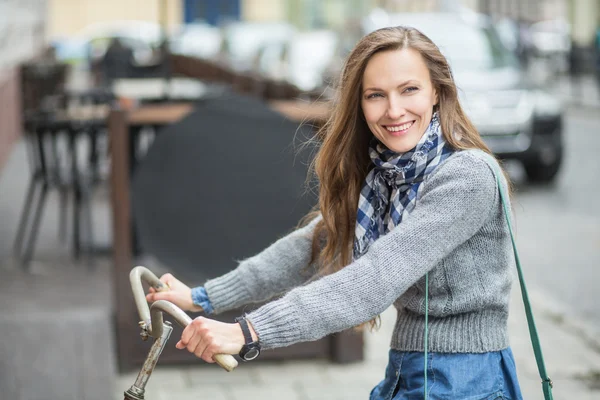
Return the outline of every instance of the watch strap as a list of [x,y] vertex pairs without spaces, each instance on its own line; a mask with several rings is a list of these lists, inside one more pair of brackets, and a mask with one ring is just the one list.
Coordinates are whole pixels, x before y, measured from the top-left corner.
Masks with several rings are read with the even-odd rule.
[[245,343],[247,345],[253,342],[251,333],[248,324],[245,317],[238,317],[234,320],[240,325],[243,335],[244,335]]

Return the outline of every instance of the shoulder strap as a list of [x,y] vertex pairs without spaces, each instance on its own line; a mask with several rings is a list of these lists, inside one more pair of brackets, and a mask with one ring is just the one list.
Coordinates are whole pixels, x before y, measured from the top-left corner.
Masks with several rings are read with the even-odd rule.
[[[527,291],[514,237],[508,204],[508,197],[500,179],[501,173],[494,158],[487,153],[481,152],[485,157],[487,163],[492,170],[496,179],[501,201],[506,219],[511,239],[521,290],[531,340],[535,356],[540,377],[542,380],[542,388],[545,400],[553,400],[552,392],[553,382],[548,376],[546,370],[541,347]],[[426,274],[425,301],[425,321],[424,344],[424,399],[428,400],[427,381],[428,347],[428,274]]]
[[494,158],[492,163],[492,156],[485,154],[488,159],[488,164],[492,170],[496,179],[505,216],[510,234],[519,280],[529,331],[533,349],[537,364],[539,374],[542,381],[542,387],[545,400],[553,400],[552,392],[553,382],[548,376],[545,365],[540,342],[535,323],[520,261],[518,254],[511,221],[508,205],[508,196],[505,192],[505,188],[500,179],[501,173]]

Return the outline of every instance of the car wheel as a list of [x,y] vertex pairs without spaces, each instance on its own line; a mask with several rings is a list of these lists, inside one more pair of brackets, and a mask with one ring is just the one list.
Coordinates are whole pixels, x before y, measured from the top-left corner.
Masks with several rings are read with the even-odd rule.
[[533,183],[550,183],[554,181],[560,169],[562,162],[562,149],[559,148],[554,149],[552,157],[549,157],[543,154],[539,154],[534,159],[524,163],[524,167],[528,180]]

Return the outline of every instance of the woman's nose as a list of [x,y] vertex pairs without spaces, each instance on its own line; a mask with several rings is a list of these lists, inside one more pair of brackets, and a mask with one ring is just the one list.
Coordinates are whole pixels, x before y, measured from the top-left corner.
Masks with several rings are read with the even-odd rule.
[[396,120],[406,113],[406,111],[404,106],[400,100],[390,96],[388,103],[388,107],[386,113],[388,118],[392,120]]

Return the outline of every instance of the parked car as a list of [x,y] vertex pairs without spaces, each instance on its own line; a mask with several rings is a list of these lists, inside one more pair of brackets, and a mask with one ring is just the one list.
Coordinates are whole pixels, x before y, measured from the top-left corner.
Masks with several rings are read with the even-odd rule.
[[317,30],[305,32],[298,32],[291,36],[277,40],[270,40],[263,45],[258,52],[254,64],[254,69],[261,74],[273,79],[286,81],[305,91],[318,90],[324,86],[324,78],[326,70],[331,63],[333,57],[337,56],[338,42],[338,36],[334,31],[326,30]]
[[549,182],[554,180],[560,169],[563,157],[563,110],[557,98],[538,88],[528,81],[515,55],[503,45],[490,20],[483,16],[464,16],[459,13],[406,13],[390,15],[386,18],[370,19],[363,25],[371,30],[387,26],[405,25],[417,28],[435,42],[450,63],[459,92],[461,104],[492,151],[501,158],[518,160],[522,163],[529,180],[533,182]]

